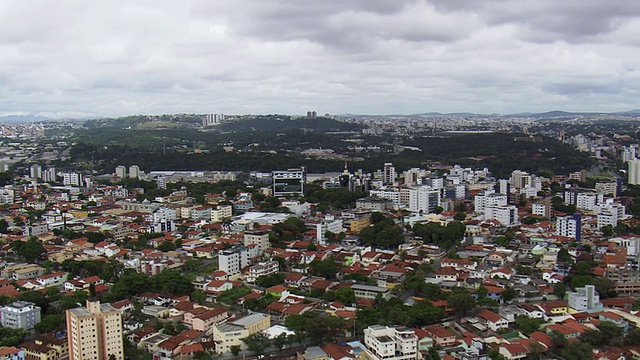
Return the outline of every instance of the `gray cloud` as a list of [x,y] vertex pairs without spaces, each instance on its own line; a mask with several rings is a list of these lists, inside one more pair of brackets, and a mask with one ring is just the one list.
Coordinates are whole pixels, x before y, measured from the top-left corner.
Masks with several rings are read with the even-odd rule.
[[301,114],[312,108],[322,113],[413,113],[431,111],[516,112],[556,109],[604,111],[635,109],[639,86],[640,4],[633,1],[525,0],[514,1],[418,0],[413,1],[360,0],[327,1],[167,0],[84,2],[69,0],[53,2],[27,1],[0,1],[0,114],[39,113],[56,116],[105,115],[182,112],[279,113]]

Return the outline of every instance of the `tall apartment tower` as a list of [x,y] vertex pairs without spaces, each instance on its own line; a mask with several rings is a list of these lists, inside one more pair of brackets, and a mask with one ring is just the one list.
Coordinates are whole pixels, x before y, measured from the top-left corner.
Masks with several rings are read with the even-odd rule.
[[131,165],[129,168],[129,177],[134,178],[138,178],[140,175],[140,169],[138,165]]
[[86,307],[71,309],[66,311],[66,317],[69,351],[69,360],[98,360],[109,359],[112,354],[116,360],[124,360],[124,351],[122,327],[122,314],[120,310],[115,308],[108,303],[102,304],[98,301],[87,300]]
[[396,172],[395,168],[392,163],[386,163],[384,164],[383,175],[383,183],[386,185],[393,185],[394,182],[396,177]]
[[30,166],[29,171],[29,175],[31,179],[41,179],[42,177],[42,170],[43,172],[42,166],[37,164],[34,164]]
[[125,178],[127,175],[127,168],[124,166],[120,165],[115,168],[115,174],[120,178]]
[[633,185],[640,185],[640,160],[638,159],[632,159],[628,161],[628,184]]

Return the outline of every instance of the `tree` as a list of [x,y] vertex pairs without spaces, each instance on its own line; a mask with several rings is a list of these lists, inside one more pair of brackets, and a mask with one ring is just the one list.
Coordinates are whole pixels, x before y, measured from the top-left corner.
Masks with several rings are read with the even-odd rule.
[[64,319],[63,315],[55,314],[50,314],[42,318],[40,322],[35,325],[34,328],[38,333],[48,333],[58,329],[62,328],[64,323]]
[[459,317],[463,317],[476,306],[476,302],[474,298],[470,294],[466,293],[461,293],[457,294],[453,293],[455,294],[450,295],[447,301],[449,305]]
[[230,345],[230,350],[234,357],[237,357],[240,352],[241,348],[240,346],[236,345],[232,345],[231,347]]
[[466,218],[466,214],[463,212],[457,212],[454,216],[454,220],[459,221],[464,221]]
[[591,359],[593,356],[592,349],[591,345],[588,344],[581,341],[574,341],[569,343],[560,351],[560,355],[566,360],[576,360]]
[[196,290],[192,292],[190,296],[190,299],[198,303],[203,304],[206,299],[206,295],[203,291],[199,290]]
[[531,318],[525,315],[521,315],[516,318],[515,324],[516,328],[527,336],[534,332],[538,330],[543,321],[542,319]]
[[167,241],[164,241],[156,248],[160,251],[165,252],[172,251],[176,250],[176,245],[171,241],[165,240]]
[[161,272],[153,276],[151,280],[154,290],[166,294],[178,295],[178,296],[191,294],[194,290],[193,283],[177,270],[166,269]]
[[9,233],[8,232],[8,229],[9,225],[7,221],[3,218],[1,219],[0,220],[0,233],[5,234]]
[[262,355],[267,348],[271,345],[271,341],[265,333],[261,332],[258,332],[242,339],[241,340],[247,345],[247,349],[258,354],[258,355]]
[[46,251],[42,244],[34,237],[30,237],[27,242],[15,241],[12,243],[12,247],[17,254],[28,262],[32,263],[39,259]]
[[562,299],[565,295],[567,290],[567,286],[563,283],[558,283],[554,285],[553,290],[554,295],[555,295]]
[[510,301],[514,299],[517,295],[517,294],[516,290],[512,287],[510,286],[506,286],[505,290],[503,291],[501,295],[502,299],[506,301]]
[[341,288],[336,291],[336,300],[346,305],[351,305],[355,303],[356,301],[355,293],[353,289],[349,288]]

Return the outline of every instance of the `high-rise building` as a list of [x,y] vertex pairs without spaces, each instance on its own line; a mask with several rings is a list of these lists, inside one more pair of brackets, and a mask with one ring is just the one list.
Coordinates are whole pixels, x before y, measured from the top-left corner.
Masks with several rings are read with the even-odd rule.
[[42,176],[43,181],[46,182],[56,182],[57,180],[57,176],[56,169],[54,166],[43,171]]
[[246,230],[244,233],[244,240],[243,242],[245,246],[254,245],[258,245],[260,251],[266,251],[269,246],[269,236],[268,232],[264,231],[256,230]]
[[499,221],[502,225],[507,226],[515,226],[520,224],[518,217],[518,210],[516,206],[510,205],[504,205],[500,206],[489,206],[485,207],[485,215],[484,217],[485,221],[493,219]]
[[125,178],[127,175],[127,170],[125,166],[120,165],[115,168],[115,173],[117,177],[121,178]]
[[393,185],[396,177],[396,172],[395,168],[392,163],[386,163],[384,164],[383,173],[383,184],[386,185]]
[[138,179],[137,178],[140,176],[140,169],[138,165],[131,165],[129,168],[129,177]]
[[83,178],[82,174],[81,174],[73,172],[69,173],[63,173],[62,175],[63,181],[63,185],[78,186],[82,186],[83,184]]
[[628,161],[628,184],[633,185],[640,185],[640,160],[635,158]]
[[37,164],[34,164],[30,166],[29,171],[29,177],[32,179],[38,179],[42,178],[42,166]]
[[86,307],[71,309],[66,311],[67,334],[69,347],[69,360],[101,360],[110,359],[112,355],[118,360],[124,360],[124,352],[122,328],[122,314],[120,310],[115,308],[108,303],[102,304],[98,301],[87,300]]
[[41,309],[33,303],[24,301],[17,301],[5,306],[0,309],[1,319],[0,323],[1,323],[3,327],[15,329],[21,328],[27,330],[33,329],[36,324],[40,322],[41,318]]
[[581,220],[582,218],[580,214],[573,214],[568,216],[563,217],[559,217],[556,222],[556,234],[560,236],[569,237],[573,238],[580,242],[581,238]]
[[230,278],[236,277],[240,275],[242,268],[246,267],[250,262],[250,252],[245,246],[241,245],[235,245],[230,248],[222,251],[219,256],[219,269],[227,273]]

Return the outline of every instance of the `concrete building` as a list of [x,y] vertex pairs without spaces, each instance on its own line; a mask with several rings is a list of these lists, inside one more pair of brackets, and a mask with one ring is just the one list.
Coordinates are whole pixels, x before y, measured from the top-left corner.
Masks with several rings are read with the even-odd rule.
[[476,195],[474,198],[474,211],[477,213],[483,213],[487,207],[492,206],[506,206],[508,203],[508,197],[506,194],[492,193],[486,193],[482,195]]
[[556,234],[560,236],[569,237],[573,238],[580,242],[581,238],[581,220],[582,218],[580,214],[574,214],[567,216],[558,218],[556,224]]
[[98,301],[87,300],[86,307],[71,309],[66,311],[67,332],[69,348],[69,360],[102,360],[109,359],[112,354],[116,360],[124,360],[124,351],[122,327],[122,314],[120,310],[115,308],[109,304],[102,304]]
[[427,214],[434,212],[435,207],[441,206],[441,194],[440,190],[431,188],[427,186],[422,186],[424,187],[404,189],[401,190],[401,200],[403,197],[403,193],[406,192],[408,196],[404,202],[407,210],[414,212],[421,212]]
[[125,178],[127,175],[127,170],[125,166],[120,165],[115,168],[115,173],[117,177],[121,178]]
[[517,207],[512,205],[507,205],[503,206],[490,206],[485,208],[484,220],[491,220],[491,219],[499,221],[502,225],[507,226],[514,226],[519,225],[519,221]]
[[585,285],[585,287],[580,288],[576,288],[575,292],[567,291],[568,299],[568,306],[572,309],[578,312],[586,311],[590,312],[597,311],[601,311],[603,307],[602,303],[600,301],[599,295],[595,289],[595,285]]
[[226,218],[231,218],[233,215],[233,206],[231,205],[217,205],[217,208],[211,210],[211,221],[214,222],[221,222]]
[[129,177],[138,179],[140,175],[140,169],[138,165],[131,165],[129,168]]
[[628,184],[633,185],[640,185],[640,160],[633,158],[628,161]]
[[29,171],[29,177],[32,179],[41,179],[43,174],[42,175],[43,171],[42,166],[38,164],[34,164],[30,166]]
[[369,351],[376,359],[395,360],[404,360],[417,359],[422,357],[418,350],[418,337],[412,329],[405,327],[393,327],[377,325],[372,325],[364,330],[364,342],[366,347]]
[[239,245],[235,245],[228,249],[222,251],[219,255],[219,269],[227,273],[230,279],[239,277],[243,268],[249,265],[250,255],[249,249],[244,246]]
[[32,330],[36,324],[40,322],[41,318],[41,308],[30,302],[22,301],[16,301],[1,308],[0,313],[1,317],[0,322],[3,327],[15,329],[21,328],[27,330]]
[[270,327],[270,317],[271,316],[259,313],[253,313],[251,315],[232,321],[214,325],[213,330],[213,340],[216,344],[215,350],[219,355],[230,351],[231,347],[238,346],[242,349],[247,349],[246,344],[241,340],[253,334],[266,330]]
[[276,261],[267,261],[250,267],[247,275],[244,280],[249,283],[255,283],[258,278],[265,276],[273,275],[279,273],[279,263]]
[[272,171],[273,191],[274,196],[295,195],[304,194],[304,185],[306,181],[306,172],[304,167],[294,169],[289,169],[285,171]]
[[395,167],[394,167],[392,163],[386,163],[384,164],[383,173],[383,184],[386,185],[393,185],[395,181],[396,176],[397,176]]
[[244,246],[257,245],[262,252],[268,249],[270,245],[269,240],[269,235],[267,231],[251,230],[246,230],[244,233],[243,242]]

